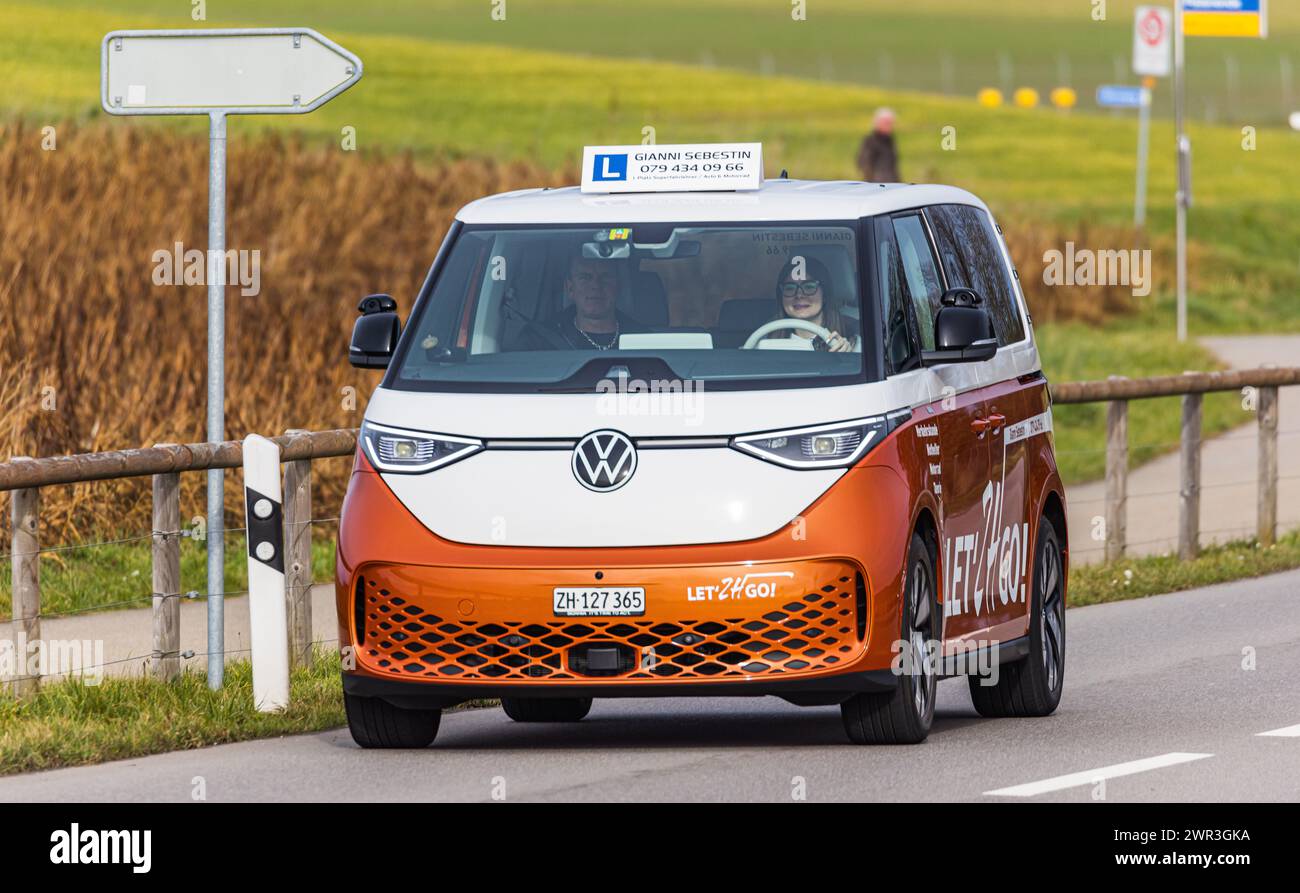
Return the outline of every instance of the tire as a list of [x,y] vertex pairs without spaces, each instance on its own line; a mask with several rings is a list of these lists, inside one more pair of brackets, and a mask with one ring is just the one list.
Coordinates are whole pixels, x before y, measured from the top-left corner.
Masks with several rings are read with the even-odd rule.
[[344,697],[349,729],[355,742],[363,748],[400,748],[417,749],[427,747],[436,737],[440,724],[441,709],[405,709],[396,707],[379,698],[355,696],[345,693]]
[[501,702],[507,715],[513,720],[519,722],[578,722],[588,715],[592,705],[592,698],[550,698],[502,697]]
[[1045,516],[1040,519],[1038,539],[1035,549],[1032,598],[1029,632],[1029,653],[1025,658],[999,666],[999,681],[993,686],[981,685],[981,677],[974,675],[967,677],[972,701],[978,713],[985,717],[1024,717],[1049,715],[1057,708],[1063,691],[1065,648],[1064,576],[1059,537],[1051,521]]
[[925,740],[932,724],[937,683],[936,667],[930,657],[929,644],[935,641],[938,616],[933,555],[922,536],[914,532],[909,546],[904,583],[900,639],[904,646],[903,655],[912,657],[904,661],[896,689],[885,693],[859,693],[841,705],[843,723],[850,741],[856,744],[915,744]]

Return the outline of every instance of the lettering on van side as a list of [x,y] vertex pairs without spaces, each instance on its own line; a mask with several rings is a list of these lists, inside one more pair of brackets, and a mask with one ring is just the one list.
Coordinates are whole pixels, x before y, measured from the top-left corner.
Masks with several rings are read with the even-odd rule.
[[718,585],[696,585],[687,587],[687,601],[717,601],[734,600],[744,598],[753,599],[778,597],[777,579],[782,578],[792,578],[795,574],[791,571],[748,574],[732,577],[723,577]]
[[944,591],[945,617],[957,616],[973,611],[976,616],[992,611],[998,604],[1023,603],[1027,595],[1027,569],[1029,548],[1028,521],[1003,523],[1003,501],[1006,476],[1006,446],[1052,430],[1051,410],[1007,426],[1004,432],[1001,481],[988,481],[981,498],[982,526],[976,531],[947,538],[944,545],[944,565],[947,570]]
[[944,564],[948,570],[944,600],[946,617],[958,616],[973,611],[976,616],[992,611],[998,603],[1002,605],[1024,601],[1026,594],[1025,576],[1027,559],[1028,523],[1012,524],[997,529],[1002,507],[1003,483],[989,481],[982,495],[982,527],[974,532],[947,538],[945,542]]

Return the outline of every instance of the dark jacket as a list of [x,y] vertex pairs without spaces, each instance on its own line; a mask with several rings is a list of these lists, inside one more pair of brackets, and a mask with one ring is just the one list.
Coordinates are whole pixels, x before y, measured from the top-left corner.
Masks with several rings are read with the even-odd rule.
[[[524,330],[510,349],[515,350],[555,350],[559,349],[598,350],[599,346],[615,341],[610,349],[617,347],[615,333],[600,333],[589,336],[592,340],[585,338],[575,325],[576,311],[571,305],[549,321],[530,325]],[[641,333],[648,331],[646,327],[620,311],[616,311],[618,326],[618,334]]]
[[898,155],[893,135],[873,131],[864,138],[857,156],[857,166],[863,175],[863,179],[870,182],[901,182],[898,165]]

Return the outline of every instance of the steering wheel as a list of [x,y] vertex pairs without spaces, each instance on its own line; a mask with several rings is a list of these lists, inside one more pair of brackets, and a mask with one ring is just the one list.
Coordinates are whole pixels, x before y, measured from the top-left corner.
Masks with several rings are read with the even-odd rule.
[[803,320],[790,318],[774,320],[763,324],[750,335],[740,349],[754,349],[759,341],[765,336],[771,332],[783,329],[796,329],[811,332],[829,345],[832,335],[831,331],[820,325]]

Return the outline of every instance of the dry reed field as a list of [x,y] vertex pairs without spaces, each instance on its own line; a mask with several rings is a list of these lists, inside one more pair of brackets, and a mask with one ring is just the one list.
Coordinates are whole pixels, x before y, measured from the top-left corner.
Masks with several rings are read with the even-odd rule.
[[[116,125],[60,129],[56,150],[42,151],[40,130],[19,125],[0,126],[0,458],[61,455],[204,439],[207,287],[154,285],[154,251],[207,247],[207,140],[171,127]],[[378,157],[268,137],[229,143],[227,248],[261,251],[261,293],[243,297],[237,284],[227,287],[227,436],[356,426],[379,373],[352,369],[345,358],[347,341],[360,297],[373,291],[389,291],[405,313],[457,208],[485,194],[528,186],[560,184],[560,174],[529,165],[467,159],[416,164],[407,156]],[[43,493],[42,542],[53,544],[150,529],[147,480],[47,488]],[[350,462],[317,462],[318,516],[336,514]],[[182,475],[184,518],[202,510],[202,473]],[[235,475],[228,475],[227,507],[238,508]]]
[[[55,455],[202,440],[205,407],[206,287],[155,285],[155,251],[206,248],[207,141],[197,125],[194,134],[145,122],[59,127],[57,149],[44,151],[39,129],[0,124],[0,458]],[[509,189],[574,182],[576,172],[476,159],[418,162],[407,156],[365,154],[268,137],[229,143],[227,248],[261,251],[261,292],[244,297],[236,283],[227,288],[227,436],[356,426],[378,374],[351,369],[345,360],[346,343],[359,297],[375,290],[392,293],[404,314],[457,207],[477,197]],[[50,488],[43,492],[42,541],[51,545],[150,530],[147,479]],[[1041,269],[1042,252],[1078,235],[1047,228],[1010,227],[1007,235],[1038,319],[1099,318],[1130,309],[1124,289],[1101,289],[1088,301],[1075,289],[1068,304],[1027,271]],[[338,460],[317,464],[317,517],[335,515],[350,463]],[[183,474],[183,518],[202,511],[202,474]],[[238,508],[237,475],[229,475],[227,506]]]

